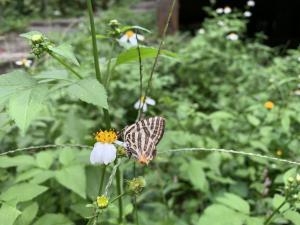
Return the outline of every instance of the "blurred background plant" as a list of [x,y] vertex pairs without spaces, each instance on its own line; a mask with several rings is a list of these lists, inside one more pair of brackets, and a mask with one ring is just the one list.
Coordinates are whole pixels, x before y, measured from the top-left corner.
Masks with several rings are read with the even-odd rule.
[[[147,116],[161,115],[167,119],[166,133],[158,148],[158,152],[179,148],[198,147],[232,149],[299,161],[300,103],[299,99],[300,85],[300,53],[298,49],[286,50],[283,54],[281,49],[268,47],[262,43],[264,35],[249,38],[245,35],[247,20],[240,11],[220,15],[212,9],[207,9],[209,16],[194,37],[181,32],[164,40],[167,49],[177,53],[179,59],[167,60],[161,57],[156,73],[150,97],[156,100],[156,106],[148,108]],[[237,156],[224,153],[201,152],[160,154],[148,167],[137,167],[137,175],[144,175],[148,187],[137,198],[140,224],[217,225],[261,225],[275,211],[272,224],[300,224],[300,199],[286,203],[284,187],[289,185],[289,177],[294,177],[292,183],[296,182],[298,167],[254,157]],[[45,150],[32,154],[24,154],[11,157],[0,156],[1,219],[8,212],[13,212],[12,218],[17,218],[15,224],[32,224],[36,225],[55,224],[81,224],[93,213],[85,205],[97,198],[99,170],[88,163],[89,149],[75,149],[71,147]],[[38,117],[31,124],[24,136],[14,122],[8,107],[0,103],[0,142],[2,151],[29,146],[49,144],[93,144],[92,133],[105,125],[99,111],[89,104],[67,97],[68,92],[63,89],[50,96]],[[138,112],[133,107],[139,95],[139,65],[130,63],[117,66],[111,78],[109,90],[111,114],[113,127],[120,128],[135,121]],[[97,18],[96,25],[99,36],[102,69],[106,67],[111,43],[101,37],[108,29],[107,24],[112,19],[117,19],[123,24],[136,24],[155,31],[151,34],[145,33],[145,44],[158,44],[154,13],[132,13],[125,2],[123,7],[113,6]],[[79,71],[83,77],[93,73],[91,49],[89,43],[89,27],[84,20],[76,34],[67,34],[63,41],[59,35],[53,34],[50,39],[57,43],[66,41],[73,46],[80,64]],[[44,56],[27,71],[42,83],[51,76],[70,78],[69,74],[54,60]],[[42,8],[29,1],[6,1],[2,1],[8,14],[19,16],[23,12],[38,14]],[[70,7],[67,1],[56,1],[46,7],[50,15],[53,10],[71,10],[64,13],[74,16],[84,2],[78,1]],[[103,216],[104,224],[117,224],[117,206],[112,205]],[[130,198],[125,198],[125,216],[129,224],[133,223],[133,206]],[[125,163],[122,168],[126,180],[132,172],[130,166]],[[152,61],[144,60],[143,71],[150,71]],[[8,201],[18,204],[18,211],[12,211]],[[114,54],[122,52],[123,48],[117,46]],[[293,191],[293,195],[299,194],[299,185]],[[95,6],[103,7],[99,1]],[[53,78],[52,83],[60,82]],[[13,7],[22,7],[18,11]]]

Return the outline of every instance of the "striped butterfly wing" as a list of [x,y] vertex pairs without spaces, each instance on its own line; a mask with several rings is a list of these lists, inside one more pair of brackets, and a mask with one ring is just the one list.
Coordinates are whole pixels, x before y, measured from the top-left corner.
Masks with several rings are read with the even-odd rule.
[[165,120],[161,117],[152,117],[137,122],[125,128],[123,134],[124,141],[126,145],[128,155],[132,156],[131,155],[141,163],[144,164],[148,164],[150,160],[154,158],[156,154],[156,146],[161,139],[164,133],[165,124]]

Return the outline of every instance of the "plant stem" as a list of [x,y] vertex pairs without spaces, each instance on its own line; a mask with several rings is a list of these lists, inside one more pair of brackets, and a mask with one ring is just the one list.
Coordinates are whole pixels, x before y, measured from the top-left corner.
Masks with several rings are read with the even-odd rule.
[[136,33],[137,47],[139,59],[139,68],[140,80],[139,78],[140,86],[140,96],[139,96],[140,98],[138,112],[137,120],[138,122],[141,118],[142,114],[142,104],[143,88],[143,67],[142,63],[141,52],[138,38],[137,34],[137,30]]
[[135,194],[134,199],[134,206],[135,220],[135,224],[138,225],[139,225],[138,209],[137,206],[137,197]]
[[286,204],[286,200],[282,202],[272,213],[266,220],[264,224],[264,225],[268,225],[272,222],[271,221],[275,215],[279,212],[282,207]]
[[92,4],[92,0],[87,0],[87,5],[89,16],[91,32],[92,40],[93,49],[94,63],[96,75],[97,80],[101,83],[102,83],[101,77],[101,73],[100,68],[98,57],[98,51],[96,37],[95,27],[94,20]]
[[119,199],[120,198],[121,198],[127,194],[127,192],[123,192],[123,193],[114,198],[110,203],[112,203]]
[[110,81],[111,71],[111,64],[113,53],[115,49],[115,41],[113,41],[109,56],[109,60],[108,61],[106,75],[104,81],[104,86],[107,87],[108,87],[109,81]]
[[[121,172],[119,168],[118,167],[116,173],[116,177],[117,193],[119,195],[121,195],[122,191],[121,180]],[[122,224],[123,220],[123,205],[122,198],[118,198],[119,210],[119,216],[118,223],[121,224]]]
[[99,189],[98,194],[99,196],[102,192],[104,182],[106,171],[107,166],[105,165],[103,165],[102,170],[102,172],[100,180]]
[[63,60],[59,57],[52,53],[54,52],[50,51],[47,51],[50,56],[51,56],[61,64],[65,67],[76,76],[80,79],[83,79],[81,75],[77,72],[69,65]]
[[[160,44],[158,50],[157,54],[154,61],[148,82],[145,92],[145,96],[146,98],[148,94],[151,87],[152,80],[154,73],[154,71],[158,62],[158,58],[161,52],[161,51],[166,35],[171,19],[173,12],[175,8],[176,2],[176,0],[173,0],[168,14],[168,18],[165,26],[164,29]],[[144,102],[142,105],[143,108],[144,104]]]

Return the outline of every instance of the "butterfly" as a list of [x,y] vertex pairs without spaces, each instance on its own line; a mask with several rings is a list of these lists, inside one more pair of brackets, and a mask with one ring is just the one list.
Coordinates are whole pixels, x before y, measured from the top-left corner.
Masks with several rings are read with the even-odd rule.
[[163,136],[165,127],[165,119],[161,117],[157,116],[141,120],[131,125],[125,127],[122,133],[123,138],[126,148],[128,156],[132,156],[142,164],[148,164],[156,155],[156,147],[159,142]]

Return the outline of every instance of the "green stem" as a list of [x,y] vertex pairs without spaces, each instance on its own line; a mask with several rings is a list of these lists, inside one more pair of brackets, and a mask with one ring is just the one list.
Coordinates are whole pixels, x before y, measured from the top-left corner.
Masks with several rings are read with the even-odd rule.
[[110,204],[114,202],[120,198],[121,198],[127,194],[129,193],[127,192],[123,192],[123,193],[114,198],[110,203]]
[[272,222],[271,221],[273,218],[280,210],[286,203],[286,200],[282,202],[273,212],[266,220],[264,224],[264,225],[268,225]]
[[69,65],[63,60],[59,57],[55,55],[52,51],[48,51],[48,54],[51,56],[61,64],[65,67],[76,76],[80,79],[83,79],[81,75],[77,72]]
[[135,224],[138,225],[139,225],[138,209],[137,206],[137,196],[134,196],[134,206],[135,220]]
[[[121,180],[121,172],[119,168],[118,167],[116,173],[116,177],[117,193],[119,195],[121,195],[122,191]],[[123,203],[122,198],[118,198],[119,210],[119,216],[118,223],[121,224],[122,224],[123,220]]]
[[[167,32],[171,19],[173,12],[175,8],[176,2],[176,0],[173,0],[172,3],[172,4],[168,13],[168,16],[164,29],[160,44],[159,45],[158,51],[155,58],[150,75],[147,86],[145,92],[145,97],[147,97],[147,96],[150,91],[152,80],[154,73],[154,71],[158,62],[159,54],[160,56],[161,51]],[[142,106],[142,108],[144,104],[143,102]]]
[[111,69],[111,65],[113,53],[115,49],[115,41],[113,41],[109,56],[109,58],[107,66],[106,76],[104,80],[104,86],[107,87],[108,87],[109,81],[110,81],[111,71],[112,71]]
[[105,165],[103,165],[102,170],[102,172],[100,180],[99,189],[98,194],[99,196],[102,192],[104,182],[106,171],[107,166]]
[[87,5],[89,16],[90,24],[92,39],[93,50],[94,62],[95,69],[96,75],[97,80],[101,83],[102,83],[101,77],[101,73],[100,68],[98,57],[98,51],[96,37],[95,25],[94,20],[92,4],[92,0],[87,0]]

